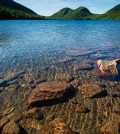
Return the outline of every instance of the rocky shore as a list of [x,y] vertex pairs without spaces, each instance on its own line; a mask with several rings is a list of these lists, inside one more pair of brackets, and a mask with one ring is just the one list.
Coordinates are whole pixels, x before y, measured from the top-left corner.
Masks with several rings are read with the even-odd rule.
[[[46,77],[42,75],[38,75],[38,73],[17,71],[9,73],[2,78],[0,78],[0,108],[1,106],[0,115],[0,133],[5,134],[69,134],[102,134],[106,133],[113,134],[120,134],[120,82],[115,79],[119,74],[119,70],[117,66],[120,60],[116,59],[112,60],[100,60],[97,58],[103,55],[101,54],[97,54],[93,52],[89,51],[85,51],[77,50],[72,50],[67,52],[70,57],[59,61],[61,65],[66,65],[71,64],[71,68],[67,68],[75,73],[58,72],[53,75]],[[56,65],[43,69],[53,72],[58,69]],[[78,56],[83,57],[89,56],[89,59],[79,61],[74,59]],[[113,81],[105,78],[114,77]],[[92,61],[90,57],[95,58]]]

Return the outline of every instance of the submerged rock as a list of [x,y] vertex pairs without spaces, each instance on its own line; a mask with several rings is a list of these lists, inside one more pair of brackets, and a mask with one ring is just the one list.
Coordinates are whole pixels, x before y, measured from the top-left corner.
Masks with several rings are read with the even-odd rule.
[[62,74],[56,74],[55,79],[57,81],[61,81],[70,82],[74,79],[72,75],[68,74],[64,74],[60,73]]
[[8,115],[14,111],[14,108],[9,108],[7,109],[3,112],[4,117],[5,116]]
[[80,105],[76,108],[76,112],[81,113],[89,113],[90,111],[87,107],[81,104],[78,104]]
[[45,127],[41,129],[38,133],[39,134],[78,134],[75,132],[70,128],[68,128],[70,127],[66,125],[61,119],[57,118],[51,122]]
[[29,129],[32,128],[38,130],[39,130],[43,127],[39,120],[33,119],[26,119],[24,122],[25,127],[24,125],[24,127]]
[[67,51],[67,55],[72,56],[80,56],[94,53],[95,52],[91,51],[80,49],[73,49],[75,50],[71,50]]
[[37,86],[31,93],[28,98],[29,105],[30,103],[31,105],[38,102],[42,104],[45,102],[47,102],[47,105],[50,101],[61,100],[66,99],[70,92],[72,91],[73,87],[69,84],[65,82],[59,82],[56,81],[52,82],[47,82],[37,85]]
[[98,85],[94,84],[84,84],[82,85],[78,88],[82,90],[83,97],[84,96],[86,98],[96,98],[103,97],[107,95],[107,91],[105,89]]
[[20,72],[14,71],[16,72],[10,72],[6,75],[4,79],[7,81],[11,81],[18,78],[20,75],[24,73],[25,72],[19,71]]
[[3,127],[2,134],[21,134],[21,130],[20,126],[13,121],[11,121],[8,123]]
[[108,134],[120,134],[120,122],[116,122],[111,120],[109,121],[108,121],[102,126],[100,130],[101,130],[101,132]]
[[107,74],[118,75],[117,64],[120,64],[120,60],[118,59],[114,60],[110,60],[112,61],[103,60],[105,61],[101,60],[99,60],[98,59],[97,64],[99,68],[102,73],[102,74],[106,74],[107,72]]
[[0,131],[2,129],[5,124],[9,122],[10,121],[6,118],[4,118],[0,120]]
[[33,108],[23,113],[23,118],[28,118],[40,120],[43,119],[43,115],[40,108]]

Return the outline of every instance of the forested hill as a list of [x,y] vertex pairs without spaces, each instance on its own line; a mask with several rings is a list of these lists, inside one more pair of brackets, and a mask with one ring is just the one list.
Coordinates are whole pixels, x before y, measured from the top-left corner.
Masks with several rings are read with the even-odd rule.
[[27,13],[36,14],[35,12],[28,8],[12,0],[0,0],[0,6],[2,6],[16,10],[22,11]]
[[0,18],[1,20],[6,19],[4,20],[10,19],[8,20],[15,19],[45,19],[45,17],[43,16],[38,15],[33,11],[30,9],[26,7],[21,5],[22,4],[17,3],[12,0],[0,0]]
[[[103,14],[95,14],[90,12],[89,9],[88,9],[85,7],[80,7],[74,10],[73,10],[69,8],[66,9],[66,8],[61,9],[61,10],[49,17],[48,18],[48,19],[59,20],[59,19],[62,20],[120,20],[120,4],[116,6],[111,9],[105,13]],[[69,9],[70,11],[65,14],[63,14],[63,10],[65,12],[67,10]]]

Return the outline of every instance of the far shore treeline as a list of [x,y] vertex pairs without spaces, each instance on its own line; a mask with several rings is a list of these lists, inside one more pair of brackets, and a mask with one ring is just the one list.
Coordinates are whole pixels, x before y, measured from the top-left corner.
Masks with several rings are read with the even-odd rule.
[[96,14],[92,13],[85,7],[80,7],[74,10],[69,8],[64,8],[59,11],[56,13],[52,15],[47,17],[40,15],[39,15],[30,9],[12,0],[0,0],[0,20],[15,20],[19,19],[32,20],[64,20],[120,20],[120,4],[114,7],[105,13],[103,14]]

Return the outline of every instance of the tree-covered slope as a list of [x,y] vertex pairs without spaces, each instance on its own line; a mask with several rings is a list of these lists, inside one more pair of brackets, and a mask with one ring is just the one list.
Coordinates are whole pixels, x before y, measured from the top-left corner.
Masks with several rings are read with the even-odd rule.
[[12,0],[0,0],[0,6],[2,6],[16,10],[22,11],[27,13],[36,14],[35,12],[28,8]]
[[85,19],[86,16],[91,15],[93,14],[86,8],[84,7],[80,7],[75,10],[73,10],[69,8],[64,8],[58,12],[49,17],[49,19],[62,19],[65,20],[63,19],[68,20],[81,20]]
[[27,13],[22,11],[12,9],[1,6],[0,7],[0,20],[5,20],[20,19],[37,19],[41,20],[42,19],[46,19],[44,17],[36,14]]
[[0,20],[5,19],[45,19],[44,17],[36,14],[35,12],[28,8],[24,6],[21,6],[23,5],[17,3],[12,0],[0,0]]
[[116,6],[111,9],[104,14],[98,16],[97,19],[102,20],[120,20],[120,4]]
[[49,17],[49,19],[62,19],[68,14],[72,12],[73,10],[69,8],[64,8],[62,9],[56,13]]
[[70,20],[120,20],[120,4],[116,6],[111,9],[105,13],[100,15],[101,14],[95,14],[91,13],[88,9],[84,7],[80,7],[75,10],[72,10],[71,8],[71,12],[64,15],[62,15],[61,16],[60,11],[64,10],[63,9],[53,15],[47,18],[50,19],[55,19]]

